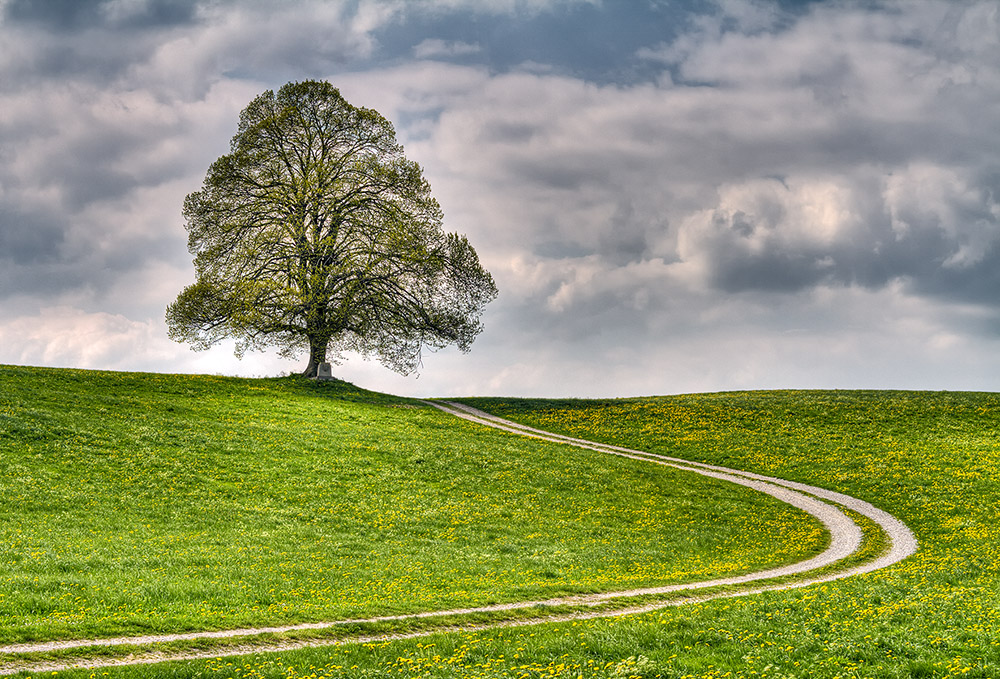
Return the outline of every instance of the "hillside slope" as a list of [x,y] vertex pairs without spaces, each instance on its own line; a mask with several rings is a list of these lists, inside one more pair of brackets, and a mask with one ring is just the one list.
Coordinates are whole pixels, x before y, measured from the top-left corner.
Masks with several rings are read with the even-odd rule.
[[816,522],[799,511],[752,491],[682,472],[482,430],[413,401],[365,391],[341,382],[315,383],[296,378],[262,380],[0,367],[0,642],[110,636],[140,632],[215,629],[409,612],[698,580],[796,561],[821,551],[827,538]]

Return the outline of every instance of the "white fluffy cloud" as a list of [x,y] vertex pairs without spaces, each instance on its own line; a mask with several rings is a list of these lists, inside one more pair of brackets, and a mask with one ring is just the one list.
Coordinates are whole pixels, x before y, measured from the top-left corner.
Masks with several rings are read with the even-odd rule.
[[140,355],[153,363],[161,363],[163,359],[175,352],[163,336],[162,329],[148,321],[133,321],[121,315],[101,312],[88,314],[71,307],[45,307],[38,314],[8,319],[0,328],[0,343],[4,347],[5,359],[18,364],[107,369],[131,367],[134,356]]

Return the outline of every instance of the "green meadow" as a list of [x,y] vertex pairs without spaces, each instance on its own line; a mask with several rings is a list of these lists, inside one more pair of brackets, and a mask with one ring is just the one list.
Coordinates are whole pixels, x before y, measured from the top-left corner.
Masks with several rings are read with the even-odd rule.
[[[801,559],[822,549],[826,538],[810,518],[749,491],[669,469],[487,430],[407,400],[366,392],[343,383],[313,384],[293,378],[262,380],[0,368],[0,497],[6,522],[0,529],[0,631],[9,640],[197,629],[415,611],[701,579]],[[890,568],[810,587],[698,602],[637,615],[442,633],[417,638],[230,657],[58,673],[70,677],[434,677],[539,679],[546,677],[793,678],[1000,677],[1000,395],[987,393],[773,391],[611,400],[461,399],[489,412],[554,432],[806,482],[864,499],[904,520],[920,541],[919,553]]]
[[748,489],[665,467],[503,434],[455,418],[420,402],[364,391],[342,382],[315,383],[300,378],[246,379],[1,367],[0,384],[0,644],[288,624],[430,611],[700,580],[801,560],[824,549],[828,537],[812,517]]

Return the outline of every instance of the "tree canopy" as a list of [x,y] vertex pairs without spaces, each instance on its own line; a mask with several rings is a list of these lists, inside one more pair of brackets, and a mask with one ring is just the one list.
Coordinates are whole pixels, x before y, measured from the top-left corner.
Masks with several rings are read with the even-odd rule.
[[443,215],[418,164],[405,158],[391,123],[374,110],[352,106],[327,82],[306,80],[261,94],[244,109],[229,152],[210,165],[201,190],[187,195],[183,210],[197,277],[166,310],[169,337],[203,350],[229,337],[236,340],[236,355],[273,346],[288,358],[309,351],[308,375],[314,375],[319,363],[336,360],[349,349],[377,358],[391,370],[407,375],[419,365],[422,349],[453,345],[466,352],[482,328],[480,317],[485,305],[495,298],[498,290],[466,237],[442,230]]

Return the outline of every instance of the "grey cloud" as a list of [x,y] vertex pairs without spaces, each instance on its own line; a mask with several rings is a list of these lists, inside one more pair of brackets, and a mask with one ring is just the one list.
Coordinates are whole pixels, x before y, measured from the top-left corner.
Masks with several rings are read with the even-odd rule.
[[[117,276],[175,256],[164,253],[177,251],[187,260],[179,211],[183,192],[167,186],[188,177],[193,191],[212,158],[210,133],[218,133],[217,148],[221,154],[237,124],[239,109],[253,96],[218,70],[235,63],[293,72],[305,63],[313,71],[328,66],[330,54],[339,58],[362,45],[366,29],[349,25],[351,10],[329,3],[278,8],[269,3],[218,5],[196,9],[194,4],[110,1],[99,3],[4,3],[0,31],[0,152],[0,258],[11,261],[1,276],[3,297],[19,294],[57,295],[75,291],[99,296],[112,290]],[[144,194],[153,197],[180,193],[173,203],[155,206],[163,211],[161,220],[151,219],[137,197]],[[304,50],[296,37],[306,39],[315,49]],[[165,223],[169,235],[159,232],[153,223]]]
[[[0,228],[0,302],[4,311],[15,299],[57,300],[68,296],[79,299],[100,291],[107,291],[116,285],[116,277],[122,273],[122,269],[112,265],[108,255],[92,245],[82,247],[70,233],[71,224],[66,223],[61,215],[45,214],[11,214],[6,210]],[[140,267],[146,264],[150,249],[133,241],[131,267]],[[125,244],[116,242],[112,247],[116,249]]]
[[[159,195],[172,193],[162,187],[191,173],[191,157],[200,158],[201,150],[188,148],[176,141],[184,132],[171,115],[161,120],[149,100],[139,102],[146,110],[133,114],[123,108],[106,115],[108,106],[125,105],[113,95],[76,102],[72,111],[67,111],[60,126],[43,104],[63,105],[70,98],[64,95],[50,98],[41,93],[8,109],[12,116],[4,132],[4,162],[0,169],[0,261],[4,261],[0,284],[0,296],[33,295],[43,297],[106,295],[120,284],[121,275],[173,259],[172,252],[184,253],[179,197],[162,206]],[[32,101],[39,103],[38,123],[32,120]],[[149,205],[145,205],[140,192],[147,191]],[[163,209],[159,220],[154,212]]]
[[995,308],[1000,305],[1000,250],[994,245],[983,261],[974,266],[960,270],[942,267],[935,269],[925,276],[912,280],[912,289],[917,293],[936,296],[959,302],[973,303]]
[[[1000,296],[999,138],[985,113],[1000,104],[995,14],[983,13],[992,3],[913,2],[897,9],[865,3],[819,3],[792,14],[760,13],[761,3],[721,2],[735,11],[711,30],[677,41],[670,66],[677,78],[609,80],[622,63],[580,70],[558,67],[582,58],[574,39],[560,41],[557,61],[529,67],[495,59],[492,44],[455,19],[452,2],[443,3],[454,30],[439,32],[417,3],[203,3],[171,16],[166,3],[74,3],[65,17],[54,15],[60,5],[14,1],[0,27],[0,249],[0,293],[6,317],[16,300],[58,301],[86,311],[53,331],[68,335],[76,322],[129,338],[159,332],[163,308],[192,276],[179,211],[183,194],[196,189],[209,162],[224,151],[240,110],[259,91],[293,78],[329,77],[354,104],[374,107],[396,123],[408,155],[421,163],[445,211],[447,228],[466,232],[502,288],[474,354],[456,358],[443,373],[495,393],[543,393],[588,394],[781,385],[782,374],[828,387],[846,365],[864,378],[874,369],[908,375],[906,362],[939,363],[946,376],[949,352],[994,349]],[[406,62],[422,39],[440,37],[422,48],[429,58],[483,44],[472,68],[436,61]],[[183,347],[155,365],[214,368],[212,361],[195,364]],[[574,14],[576,25],[621,10],[612,2]],[[136,326],[93,317],[98,311],[156,320]],[[559,4],[531,30],[564,29]],[[429,371],[420,383],[390,389],[427,394],[437,389]],[[522,27],[518,3],[503,1],[511,34]],[[836,366],[817,377],[817,351],[837,358]],[[403,34],[398,51],[376,41]],[[33,316],[16,328],[50,327]],[[558,73],[601,73],[590,82]],[[510,58],[525,59],[512,43]]]
[[16,264],[29,267],[55,259],[63,242],[66,225],[56,216],[49,212],[23,210],[9,204],[0,204],[0,261],[6,261],[5,266]]
[[666,231],[669,226],[663,223],[647,223],[637,211],[633,204],[622,200],[618,204],[605,230],[599,235],[597,252],[618,266],[647,259],[652,251],[651,236],[656,233]]
[[64,297],[101,299],[114,292],[125,275],[172,263],[183,250],[183,237],[168,231],[130,234],[118,233],[80,219],[74,224],[57,222],[46,216],[14,215],[9,222],[7,213],[0,215],[0,274],[0,302],[19,296],[55,299]]
[[4,18],[13,23],[25,23],[36,24],[59,31],[79,30],[105,25],[132,28],[171,26],[188,23],[194,18],[196,3],[179,0],[146,0],[142,2],[125,2],[121,0],[46,0],[42,2],[35,0],[12,0],[4,6]]
[[732,188],[722,197],[722,206],[695,219],[684,227],[689,239],[685,257],[703,262],[709,282],[722,291],[766,290],[795,293],[818,285],[860,286],[875,289],[903,279],[914,292],[1000,307],[997,269],[1000,256],[1000,210],[991,181],[934,166],[918,166],[881,179],[882,192],[874,189],[871,175],[864,181],[842,179],[840,184],[793,182],[791,186],[769,182]]
[[483,142],[488,143],[511,144],[525,144],[530,142],[540,131],[538,126],[528,123],[516,121],[501,120],[483,130]]
[[111,165],[103,162],[120,159],[123,150],[108,146],[94,149],[80,148],[75,149],[81,155],[67,155],[52,159],[45,167],[47,175],[39,181],[39,186],[52,185],[57,186],[63,198],[65,208],[71,212],[78,210],[89,204],[124,197],[139,185],[137,178],[127,171],[116,169]]
[[[108,0],[104,2],[13,2],[6,6],[0,75],[6,91],[28,89],[47,82],[157,90],[161,95],[201,98],[210,84],[224,78],[264,81],[327,76],[331,70],[366,59],[373,45],[369,33],[378,22],[378,11],[362,12],[354,3],[314,1],[288,4],[257,2],[193,2]],[[384,13],[392,14],[388,4]]]
[[561,240],[547,240],[536,243],[531,250],[532,253],[546,259],[560,260],[581,258],[593,254],[591,249],[582,247],[581,245]]
[[520,177],[522,181],[527,181],[542,187],[560,191],[577,192],[584,191],[589,187],[607,183],[609,171],[598,163],[590,162],[569,156],[564,158],[538,159],[526,162],[522,160],[512,162],[509,167],[509,172]]
[[77,28],[97,22],[103,0],[52,0],[48,2],[37,2],[30,0],[12,0],[3,7],[4,17],[7,21],[16,23],[23,22],[42,24],[51,28],[64,30]]
[[134,65],[145,60],[152,48],[152,43],[148,38],[124,33],[118,34],[96,30],[98,36],[69,33],[62,35],[32,27],[16,30],[8,25],[3,35],[7,50],[6,58],[0,61],[0,73],[3,77],[3,90],[9,93],[29,91],[55,81],[65,85],[87,83],[97,86],[105,86],[118,80]]
[[43,303],[49,300],[58,299],[66,294],[75,295],[87,290],[94,275],[87,267],[69,266],[63,261],[15,261],[0,258],[4,265],[0,269],[0,299],[6,311],[12,299],[28,298]]
[[41,92],[34,96],[35,106],[21,104],[3,127],[7,164],[0,169],[0,180],[8,189],[9,200],[14,200],[15,191],[38,193],[47,191],[50,196],[55,196],[66,211],[65,222],[85,206],[124,197],[138,187],[160,184],[190,172],[190,161],[178,154],[156,152],[166,139],[180,136],[190,124],[169,119],[157,120],[157,111],[129,112],[127,99],[108,95],[95,96],[90,100],[74,100],[71,95],[54,93],[59,88],[52,88],[50,97]]
[[150,0],[146,2],[130,2],[126,0],[34,2],[30,0],[15,0],[3,6],[5,14],[2,26],[4,47],[0,67],[4,92],[29,90],[55,81],[65,87],[87,83],[97,87],[109,86],[120,81],[136,65],[147,61],[165,35],[181,26],[193,27],[199,21],[195,3]]
[[465,42],[460,42],[446,41],[439,39],[427,39],[416,45],[413,50],[415,55],[418,59],[460,57],[478,53],[482,51],[481,46]]

